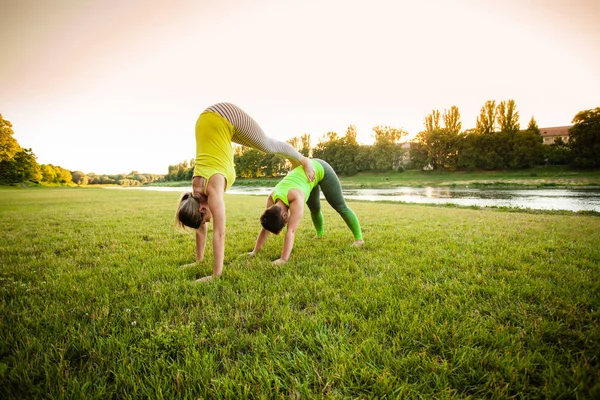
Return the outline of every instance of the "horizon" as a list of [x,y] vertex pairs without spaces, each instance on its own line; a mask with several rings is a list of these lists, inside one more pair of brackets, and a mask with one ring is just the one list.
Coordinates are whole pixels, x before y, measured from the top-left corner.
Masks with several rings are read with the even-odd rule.
[[156,0],[96,1],[62,0],[50,3],[38,0],[6,0],[6,22],[0,26],[0,37],[5,38],[5,60],[0,66],[0,114],[13,125],[14,137],[23,148],[31,148],[41,164],[51,164],[73,171],[111,175],[133,172],[166,175],[168,166],[194,158],[194,126],[197,116],[207,107],[219,101],[233,102],[250,114],[270,137],[285,141],[308,132],[315,147],[319,138],[332,130],[342,137],[350,125],[356,126],[358,143],[372,144],[372,128],[382,124],[406,130],[411,138],[424,129],[423,120],[431,111],[459,107],[463,129],[474,127],[481,108],[487,100],[504,101],[514,98],[522,130],[533,116],[540,128],[569,126],[578,112],[600,106],[600,26],[595,21],[600,14],[600,2],[592,0],[509,0],[501,3],[471,0],[414,2],[374,0],[367,6],[334,0],[296,2],[261,0],[249,4],[226,0],[217,3],[176,1],[166,4]]

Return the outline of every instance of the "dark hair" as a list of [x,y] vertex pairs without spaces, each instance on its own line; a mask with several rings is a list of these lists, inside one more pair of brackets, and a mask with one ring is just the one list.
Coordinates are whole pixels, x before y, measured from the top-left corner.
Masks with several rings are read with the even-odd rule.
[[199,211],[200,205],[200,198],[194,197],[192,193],[188,192],[183,194],[178,205],[176,213],[176,225],[183,227],[189,227],[197,230],[201,225],[203,220],[204,214]]
[[263,228],[274,234],[279,234],[280,232],[286,224],[286,222],[282,216],[282,210],[278,205],[273,205],[264,212],[260,218],[261,224]]

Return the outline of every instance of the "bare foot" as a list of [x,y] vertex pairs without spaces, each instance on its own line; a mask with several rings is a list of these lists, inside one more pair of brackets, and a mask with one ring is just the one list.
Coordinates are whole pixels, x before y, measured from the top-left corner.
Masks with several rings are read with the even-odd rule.
[[196,280],[195,283],[200,283],[209,282],[214,280],[214,276],[212,275],[210,275]]
[[180,269],[184,269],[191,268],[197,266],[197,263],[195,262],[187,264],[186,264],[179,266]]
[[355,241],[352,245],[352,246],[359,247],[359,248],[363,246],[364,245],[364,241],[362,240],[359,240]]

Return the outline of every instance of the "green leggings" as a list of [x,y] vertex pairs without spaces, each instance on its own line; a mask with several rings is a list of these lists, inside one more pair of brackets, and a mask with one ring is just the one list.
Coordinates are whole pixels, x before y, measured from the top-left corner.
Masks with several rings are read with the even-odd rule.
[[354,235],[355,240],[362,240],[362,233],[358,219],[354,212],[347,206],[343,196],[340,182],[334,170],[326,161],[314,158],[314,160],[320,163],[324,169],[324,177],[319,183],[311,192],[307,202],[308,207],[311,212],[311,217],[318,236],[324,235],[324,219],[321,212],[320,195],[320,191],[322,190],[326,200],[341,216]]

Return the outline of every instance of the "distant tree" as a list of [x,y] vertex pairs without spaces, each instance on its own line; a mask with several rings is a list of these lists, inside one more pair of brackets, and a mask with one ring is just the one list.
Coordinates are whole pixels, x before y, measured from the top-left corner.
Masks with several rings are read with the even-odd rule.
[[496,118],[500,132],[517,133],[520,129],[519,118],[519,114],[516,110],[516,105],[514,100],[510,99],[511,100],[500,102],[496,110]]
[[571,159],[571,149],[568,144],[563,141],[562,137],[558,137],[553,143],[547,146],[544,146],[545,154],[545,160],[547,164],[554,165],[566,165],[570,163]]
[[596,168],[600,167],[600,107],[583,111],[576,114],[573,120],[574,125],[569,130],[569,145],[571,149],[572,163],[575,167],[588,168]]
[[528,124],[527,131],[534,132],[532,133],[540,134],[540,130],[536,121],[534,117],[532,116]]
[[56,172],[53,166],[49,164],[42,164],[40,168],[42,177],[41,181],[45,183],[54,183],[56,179]]
[[479,151],[478,144],[480,135],[478,133],[475,129],[470,129],[459,133],[457,169],[473,171],[478,168]]
[[491,100],[486,102],[480,111],[480,115],[477,117],[476,126],[476,131],[481,134],[489,134],[495,132],[496,126],[496,105],[495,101]]
[[310,134],[304,134],[298,137],[294,137],[287,141],[290,145],[305,157],[309,157],[311,149],[311,138]]
[[356,155],[355,159],[355,163],[357,172],[363,172],[373,170],[374,168],[373,151],[372,146],[368,145],[359,145]]
[[313,150],[313,157],[322,159],[328,162],[336,172],[342,175],[353,175],[358,171],[357,160],[356,160],[360,147],[356,141],[356,131],[354,127],[350,126],[347,131],[345,136],[340,138],[335,132],[330,132],[323,136],[322,139]]
[[512,138],[512,149],[511,156],[508,167],[515,169],[530,168],[539,165],[543,162],[545,150],[542,137],[538,134],[529,130],[528,130],[515,133]]
[[263,158],[263,153],[258,150],[251,148],[246,148],[244,152],[240,155],[234,155],[234,163],[236,170],[236,175],[245,178],[255,178],[263,176],[261,171],[264,169]]
[[311,151],[311,138],[310,134],[303,134],[300,138],[300,144],[301,144],[299,152],[304,156],[306,157],[310,157]]
[[275,177],[284,175],[289,171],[290,162],[285,158],[277,154],[273,153],[262,153],[263,157],[263,165],[262,172],[263,176],[270,177]]
[[14,133],[12,128],[12,124],[8,120],[4,120],[1,113],[0,116],[0,161],[7,161],[13,158],[17,152],[21,150],[21,148],[16,140],[13,136]]
[[142,183],[136,180],[127,178],[123,178],[119,180],[118,183],[121,186],[128,186],[126,187],[135,186],[141,186],[142,184]]
[[422,141],[419,140],[427,133],[421,131],[417,136],[415,141],[411,143],[410,152],[410,164],[411,168],[417,169],[421,169],[425,167],[429,164],[429,154],[427,145]]
[[450,133],[457,135],[461,132],[462,127],[462,123],[460,120],[460,113],[458,107],[453,106],[448,110],[444,110],[443,117],[444,125],[446,130]]
[[354,145],[358,145],[357,138],[357,133],[356,126],[354,125],[350,125],[347,129],[344,139],[347,144]]
[[81,171],[71,171],[72,182],[78,185],[87,185],[89,180],[86,174]]
[[339,139],[339,137],[337,133],[333,131],[329,131],[323,136],[325,140],[331,142],[335,141]]
[[431,113],[426,116],[424,121],[425,129],[426,132],[431,132],[435,130],[440,129],[440,111],[438,110],[433,110]]
[[407,132],[402,129],[395,128],[388,126],[377,126],[373,128],[374,134],[375,144],[387,142],[392,143],[398,143],[401,139],[407,135]]
[[[459,136],[455,133],[445,128],[439,128],[432,131],[424,131],[419,133],[416,138],[417,142],[427,153],[425,166],[430,164],[434,169],[456,169],[458,161],[458,150],[459,146],[458,142]],[[411,153],[415,154],[413,160],[416,164],[417,157],[422,156],[418,153],[421,149],[417,146],[414,150],[411,146]]]
[[404,130],[387,126],[377,126],[373,128],[375,141],[372,147],[373,169],[380,172],[393,170],[399,166],[400,164],[404,150],[400,146],[399,141],[408,134]]
[[57,183],[64,185],[68,185],[73,183],[72,178],[71,172],[70,171],[59,166],[55,166],[56,175]]
[[39,182],[42,177],[40,167],[31,149],[21,149],[17,151],[11,159],[0,161],[0,182],[9,183],[16,183],[28,181],[32,181]]

